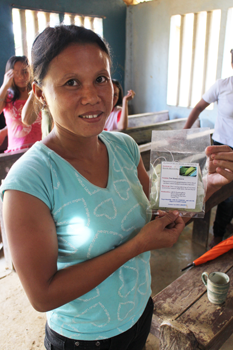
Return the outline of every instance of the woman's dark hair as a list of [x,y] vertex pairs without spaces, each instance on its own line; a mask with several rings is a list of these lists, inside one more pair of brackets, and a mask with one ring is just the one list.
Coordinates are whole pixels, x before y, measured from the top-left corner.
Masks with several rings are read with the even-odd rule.
[[233,49],[230,50],[231,56],[231,64],[233,64]]
[[[9,58],[6,64],[5,71],[6,72],[7,72],[11,69],[14,69],[14,66],[16,62],[20,62],[25,64],[25,65],[29,66],[29,62],[27,57],[25,56],[13,56]],[[20,91],[19,89],[14,82],[13,83],[10,89],[11,89],[13,96],[11,100],[11,102],[13,102],[17,100],[20,96]],[[27,88],[29,92],[31,89],[31,82],[29,82]]]
[[53,28],[52,27],[48,27],[41,33],[37,36],[33,44],[32,49],[32,68],[34,80],[38,85],[42,84],[42,82],[47,73],[50,62],[58,55],[67,47],[71,44],[75,43],[80,44],[93,44],[98,46],[102,51],[106,53],[111,61],[110,56],[110,52],[107,44],[94,32],[83,27],[79,27],[74,25],[61,25]]
[[123,98],[123,89],[121,85],[118,80],[114,79],[112,79],[112,83],[119,89],[119,96],[117,101],[114,107],[119,106],[117,105],[122,106]]

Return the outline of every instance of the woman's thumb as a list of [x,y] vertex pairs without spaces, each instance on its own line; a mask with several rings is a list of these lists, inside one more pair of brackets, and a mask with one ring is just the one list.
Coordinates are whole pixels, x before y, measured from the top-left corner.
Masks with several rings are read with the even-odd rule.
[[165,227],[175,221],[179,215],[179,212],[176,210],[172,211],[171,211],[167,213],[162,217],[159,219],[163,220],[164,224]]

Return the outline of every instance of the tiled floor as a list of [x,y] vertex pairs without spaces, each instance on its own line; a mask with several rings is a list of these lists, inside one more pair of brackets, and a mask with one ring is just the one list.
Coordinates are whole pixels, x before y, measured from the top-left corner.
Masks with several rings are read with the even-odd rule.
[[[151,256],[152,287],[152,295],[156,294],[177,278],[182,274],[181,269],[186,266],[194,260],[199,256],[204,253],[205,250],[197,244],[193,243],[191,239],[192,231],[192,225],[190,225],[185,228],[178,241],[172,248],[152,251]],[[146,346],[146,350],[159,350],[159,340],[150,334]],[[233,336],[231,336],[225,343],[220,350],[233,350]],[[4,259],[0,257],[0,279],[2,274],[4,274]],[[44,348],[41,341],[41,344],[35,344],[36,348],[39,350]],[[5,278],[1,280],[1,283],[7,283],[9,277],[5,277]],[[213,210],[211,226],[212,224],[215,212]],[[34,347],[30,347],[30,349],[34,349]],[[13,277],[10,275],[9,279]],[[211,232],[210,234],[210,240],[211,238]],[[28,350],[27,348],[22,350]],[[20,345],[18,348],[21,349]]]

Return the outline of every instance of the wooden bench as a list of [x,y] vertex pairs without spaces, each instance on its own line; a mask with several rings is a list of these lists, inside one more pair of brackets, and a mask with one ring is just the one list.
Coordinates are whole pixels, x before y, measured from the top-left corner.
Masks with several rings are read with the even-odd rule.
[[[155,130],[175,130],[182,129],[186,122],[187,118],[182,118],[184,119],[178,119],[162,122],[156,123],[152,125],[147,125],[143,127],[133,128],[126,129],[124,132],[130,135],[138,143],[140,152],[141,154],[144,165],[147,171],[149,171],[150,167],[150,159],[151,141],[152,131]],[[199,127],[199,121],[196,121],[194,127]],[[213,132],[213,129],[210,129],[210,136]],[[143,141],[148,140],[145,142]]]
[[128,118],[128,128],[136,127],[140,127],[145,125],[149,125],[164,121],[169,120],[169,113],[166,109],[165,111],[156,112],[137,114],[129,115]]
[[26,149],[22,149],[24,150],[21,150],[9,153],[4,153],[0,154],[0,180],[3,180],[6,176],[9,171],[9,170],[14,163],[28,150]]
[[[0,154],[0,182],[5,179],[5,178],[11,167],[27,150],[28,149],[22,149],[24,150],[14,151],[16,152],[6,153]],[[12,268],[12,262],[10,253],[9,248],[7,243],[7,239],[2,218],[2,202],[0,199],[0,218],[1,230],[0,234],[2,239],[3,245],[3,249],[5,260],[5,267],[11,270]]]
[[[181,129],[184,127],[185,123],[187,120],[187,118],[179,118],[181,119],[167,120],[161,122],[157,122],[150,124],[148,124],[149,119],[144,121],[145,125],[140,125],[133,127],[129,127],[125,130],[121,131],[129,135],[136,141],[138,145],[140,145],[151,142],[152,129],[153,130],[174,130]],[[200,125],[199,120],[197,120],[194,124],[193,128],[194,127],[199,127]]]
[[139,145],[147,143],[151,141],[151,138],[152,130],[167,130],[182,129],[185,124],[185,122],[187,118],[183,119],[180,119],[170,120],[162,122],[152,124],[141,126],[126,128],[128,129],[121,131],[131,136],[137,143]]
[[[201,350],[218,350],[233,332],[233,249],[223,255],[202,265],[192,268],[177,279],[155,296],[153,297],[154,305],[154,311],[151,328],[151,333],[160,339],[160,350]],[[218,271],[227,273],[231,279],[231,283],[226,302],[221,305],[216,305],[212,304],[208,301],[206,289],[201,279],[201,274],[205,271],[209,272]]]

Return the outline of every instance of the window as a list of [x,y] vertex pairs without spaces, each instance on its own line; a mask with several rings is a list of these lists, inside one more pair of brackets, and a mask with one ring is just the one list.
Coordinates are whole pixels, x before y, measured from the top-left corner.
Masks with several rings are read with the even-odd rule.
[[175,106],[190,107],[194,107],[196,103],[200,100],[203,94],[216,80],[218,49],[220,26],[221,10],[215,10],[210,12],[190,13],[183,15],[176,15],[171,17],[170,26],[169,61],[168,62],[168,79],[167,104]]
[[[41,32],[48,26],[53,27],[60,24],[60,19],[58,13],[52,13],[40,11],[28,10],[13,8],[12,11],[12,16],[14,37],[15,45],[15,55],[19,56],[26,55],[30,61],[31,52],[31,48],[34,40],[37,34]],[[102,18],[82,16],[66,13],[65,12],[63,24],[75,24],[92,30],[102,37],[103,37],[103,22]]]
[[227,16],[226,30],[225,35],[224,49],[223,56],[222,72],[221,76],[223,79],[229,77],[233,75],[233,73],[231,65],[231,59],[230,50],[233,49],[233,39],[232,35],[233,29],[233,8],[229,8]]

